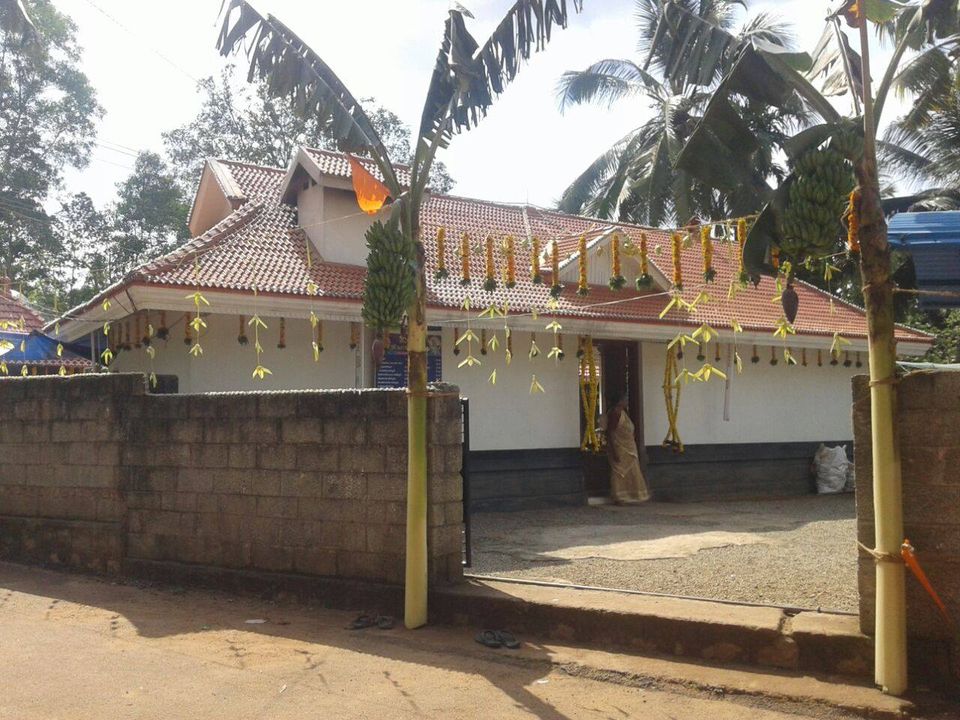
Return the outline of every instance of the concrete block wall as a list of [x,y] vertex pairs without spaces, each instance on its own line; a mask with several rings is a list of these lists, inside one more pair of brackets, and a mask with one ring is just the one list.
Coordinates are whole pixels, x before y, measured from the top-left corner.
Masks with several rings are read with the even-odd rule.
[[[902,467],[904,524],[905,535],[916,548],[921,565],[953,617],[960,620],[960,432],[960,373],[940,372],[911,374],[903,377],[897,388],[897,420]],[[859,375],[853,381],[857,517],[859,541],[868,547],[874,547],[874,517],[872,475],[871,413],[868,378]],[[947,629],[932,600],[908,571],[907,575],[908,631],[911,637],[925,639],[951,639]],[[859,557],[860,620],[863,632],[873,635],[875,620],[875,568],[873,559],[862,552]]]
[[[14,429],[5,433],[0,458],[0,514],[8,531],[0,530],[0,557],[24,557],[117,571],[124,565],[159,562],[402,583],[404,561],[407,439],[405,394],[401,391],[314,391],[188,395],[146,395],[141,375],[112,375],[3,381],[0,385],[0,406],[14,405]],[[462,492],[460,407],[457,389],[446,387],[430,398],[428,441],[430,578],[435,582],[454,582],[461,577]],[[112,554],[100,563],[72,562],[55,541],[38,542],[49,531],[70,546],[83,522],[105,523],[102,533],[113,541]],[[33,555],[24,552],[25,546],[44,545]],[[67,531],[53,521],[71,522]],[[57,449],[42,453],[41,444]]]

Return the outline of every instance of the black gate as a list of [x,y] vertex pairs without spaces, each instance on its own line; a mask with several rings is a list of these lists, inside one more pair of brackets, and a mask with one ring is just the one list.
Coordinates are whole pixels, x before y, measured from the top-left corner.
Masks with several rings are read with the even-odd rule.
[[469,466],[470,446],[469,399],[461,397],[462,421],[462,457],[461,466],[462,488],[462,507],[464,531],[463,554],[463,565],[468,568],[472,567],[472,548],[470,502],[470,475]]

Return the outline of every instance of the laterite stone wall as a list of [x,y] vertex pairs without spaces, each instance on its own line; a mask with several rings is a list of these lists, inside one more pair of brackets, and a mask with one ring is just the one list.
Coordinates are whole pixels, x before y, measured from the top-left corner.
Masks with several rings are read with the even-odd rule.
[[[960,620],[960,373],[947,372],[923,373],[906,375],[897,387],[897,423],[902,465],[904,526],[906,536],[917,550],[920,563],[953,617]],[[874,547],[874,516],[872,479],[870,396],[867,376],[857,376],[853,383],[858,540],[868,547]],[[914,638],[942,640],[951,639],[944,623],[931,599],[908,571],[906,580],[908,633]],[[873,634],[875,619],[875,568],[873,559],[864,553],[859,554],[860,619],[864,633]]]
[[[405,392],[372,390],[159,395],[147,394],[141,374],[0,379],[0,558],[57,563],[112,573],[161,563],[402,583],[404,562],[407,441]],[[456,388],[444,387],[429,400],[429,530],[430,576],[434,582],[454,582],[461,577],[462,496],[460,403]]]

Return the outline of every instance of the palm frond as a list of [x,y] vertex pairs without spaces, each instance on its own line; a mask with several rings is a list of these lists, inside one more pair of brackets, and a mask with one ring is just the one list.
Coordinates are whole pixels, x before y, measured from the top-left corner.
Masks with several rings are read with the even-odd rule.
[[[447,140],[452,134],[472,128],[481,120],[494,100],[516,76],[522,63],[530,58],[532,53],[543,49],[550,40],[554,27],[566,28],[568,20],[567,0],[517,0],[483,45],[479,45],[466,28],[462,9],[452,9],[445,24],[444,35],[428,91],[418,137],[431,141],[437,132]],[[570,0],[576,13],[582,9],[583,0]]]
[[245,39],[249,39],[248,57],[250,62],[247,80],[262,79],[272,96],[289,98],[295,111],[302,116],[318,120],[325,133],[334,140],[342,150],[367,153],[377,165],[391,194],[397,197],[402,190],[382,141],[360,103],[350,92],[332,69],[304,42],[280,21],[271,15],[264,17],[245,0],[223,0],[222,23],[217,45],[222,55],[227,56],[241,50]]
[[0,0],[0,28],[9,33],[20,38],[21,42],[28,44],[34,42],[39,38],[39,34],[22,0]]
[[584,214],[604,219],[616,217],[620,205],[629,189],[629,181],[636,168],[641,161],[643,142],[645,135],[638,129],[625,136],[590,164],[564,191],[558,206],[561,211],[576,214]]
[[912,102],[908,114],[897,123],[903,127],[916,129],[928,122],[932,113],[941,108],[953,88],[953,63],[939,44],[912,57],[902,68],[894,79],[894,87],[899,97],[912,96]]
[[582,71],[568,71],[563,74],[557,84],[557,93],[560,103],[561,113],[567,106],[592,102],[609,106],[618,100],[647,91],[659,92],[661,88],[660,84],[654,76],[629,60],[606,59],[594,63]]

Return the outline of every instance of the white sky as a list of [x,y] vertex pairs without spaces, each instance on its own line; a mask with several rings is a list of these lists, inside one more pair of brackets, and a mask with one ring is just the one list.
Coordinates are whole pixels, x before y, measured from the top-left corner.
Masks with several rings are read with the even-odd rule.
[[[486,199],[550,205],[586,164],[650,115],[643,99],[620,103],[611,108],[581,107],[559,114],[553,88],[565,69],[580,69],[603,57],[637,58],[633,0],[585,0],[585,12],[572,18],[569,29],[557,32],[545,52],[533,56],[478,128],[455,138],[441,157],[457,182],[454,193]],[[77,22],[83,52],[82,66],[106,111],[89,168],[67,172],[67,191],[86,191],[100,207],[113,199],[116,183],[128,176],[136,150],[162,150],[161,134],[194,118],[201,102],[192,79],[218,74],[225,61],[214,49],[221,0],[55,0],[55,4]],[[274,13],[311,45],[336,71],[356,96],[374,96],[413,127],[417,125],[449,0],[370,0],[303,2],[299,0],[257,0],[259,10]],[[820,36],[828,0],[769,0],[750,2],[750,14],[768,10],[794,23],[800,48],[811,50]],[[481,43],[514,0],[460,0],[477,16],[470,29]],[[883,63],[886,53],[878,52],[877,63]]]

